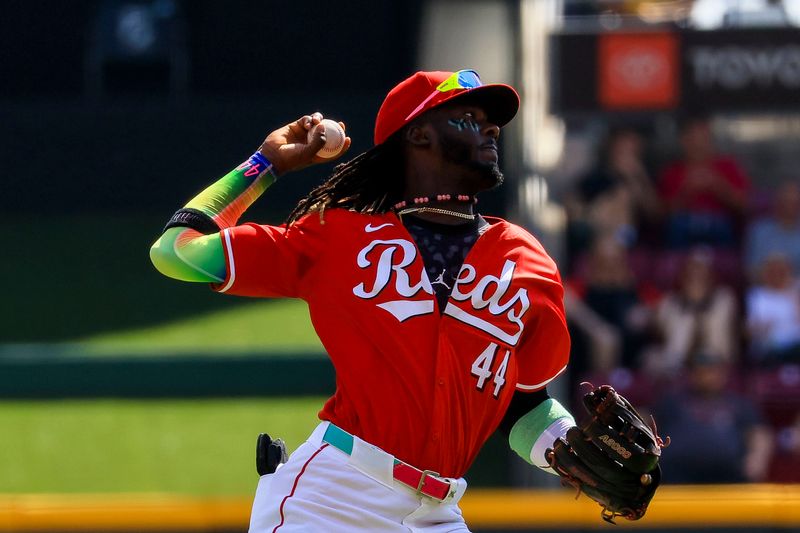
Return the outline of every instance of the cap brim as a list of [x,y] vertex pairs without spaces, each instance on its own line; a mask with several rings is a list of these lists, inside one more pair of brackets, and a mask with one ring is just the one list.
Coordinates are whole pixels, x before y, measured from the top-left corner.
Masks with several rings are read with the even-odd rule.
[[502,127],[512,120],[518,111],[520,104],[520,98],[515,89],[508,85],[502,84],[487,84],[458,94],[446,100],[439,105],[456,102],[469,102],[479,106],[486,112],[490,121],[498,126]]

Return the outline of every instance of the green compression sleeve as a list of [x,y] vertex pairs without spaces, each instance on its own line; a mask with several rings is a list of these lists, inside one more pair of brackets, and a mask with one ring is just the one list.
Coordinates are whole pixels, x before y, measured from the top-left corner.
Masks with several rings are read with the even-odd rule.
[[152,246],[150,252],[150,257],[153,264],[161,273],[169,277],[183,281],[220,283],[224,281],[226,274],[226,267],[221,237],[219,233],[204,235],[192,229],[180,227],[168,228],[164,233]]
[[[193,229],[184,227],[173,227],[166,230],[150,249],[151,262],[163,275],[184,281],[220,283],[226,278],[226,269],[223,246],[219,232],[205,235]],[[263,157],[254,156],[230,172],[189,201],[184,207],[197,210],[208,216],[221,229],[234,226],[244,212],[275,180],[275,176]]]
[[521,457],[529,463],[540,467],[544,466],[543,457],[536,461],[532,459],[532,449],[539,447],[551,447],[555,439],[559,436],[560,428],[570,427],[575,425],[574,419],[567,409],[556,400],[550,397],[518,420],[512,428],[509,437],[509,443],[512,449]]

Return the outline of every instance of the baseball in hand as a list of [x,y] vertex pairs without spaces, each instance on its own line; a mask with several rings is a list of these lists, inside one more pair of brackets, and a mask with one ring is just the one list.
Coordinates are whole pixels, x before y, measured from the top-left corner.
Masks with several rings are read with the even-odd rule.
[[[316,156],[326,159],[333,158],[340,154],[344,147],[345,143],[345,133],[341,126],[335,121],[328,119],[324,119],[319,123],[324,125],[326,140],[325,145],[317,152]],[[319,125],[308,131],[308,140],[310,141],[315,130]]]

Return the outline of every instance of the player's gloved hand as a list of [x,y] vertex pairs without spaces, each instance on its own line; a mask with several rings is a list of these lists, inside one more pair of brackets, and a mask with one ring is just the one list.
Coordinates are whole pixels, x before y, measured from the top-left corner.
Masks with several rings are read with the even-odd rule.
[[[269,134],[258,150],[273,164],[273,172],[278,176],[294,170],[298,170],[316,163],[333,160],[333,158],[324,159],[315,154],[325,145],[324,125],[316,129],[309,142],[308,131],[321,122],[323,118],[322,114],[317,112],[311,115],[307,115],[276,130]],[[337,158],[346,152],[350,147],[351,139],[346,136],[344,146]],[[344,123],[339,122],[340,126],[345,129]]]
[[662,448],[669,444],[669,438],[664,442],[657,434],[654,419],[651,428],[627,400],[608,385],[603,385],[586,394],[582,401],[592,418],[581,427],[573,427],[567,433],[566,438],[557,438],[552,449],[547,450],[546,455],[549,465],[562,477],[562,484],[571,486],[586,494],[602,506],[601,517],[611,523],[616,516],[622,516],[629,520],[637,520],[643,517],[661,479],[661,471],[658,464]]

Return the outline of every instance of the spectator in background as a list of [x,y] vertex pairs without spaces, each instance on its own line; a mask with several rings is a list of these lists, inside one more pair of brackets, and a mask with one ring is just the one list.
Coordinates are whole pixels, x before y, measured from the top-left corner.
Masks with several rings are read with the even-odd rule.
[[564,298],[571,338],[570,368],[568,370],[572,375],[571,381],[576,382],[582,379],[587,373],[608,372],[617,367],[620,362],[622,338],[620,328],[608,322],[584,302],[581,296],[581,290],[570,284],[566,284]]
[[776,452],[771,467],[771,471],[769,475],[769,481],[776,483],[800,483],[800,414],[799,413],[791,425],[783,428],[778,431],[776,442]]
[[588,248],[593,240],[612,236],[628,247],[638,242],[642,228],[657,218],[660,210],[660,205],[654,184],[644,164],[644,142],[641,135],[633,128],[619,128],[611,131],[599,150],[595,169],[579,181],[576,189],[566,202],[570,218],[570,236],[573,252],[579,252]]
[[673,249],[683,249],[699,244],[727,247],[733,247],[738,244],[738,226],[745,211],[747,195],[750,187],[749,180],[736,161],[730,157],[718,155],[715,149],[709,120],[703,117],[689,118],[682,126],[680,138],[684,158],[672,163],[663,169],[659,178],[659,187],[662,198],[667,204],[666,242]]
[[[588,340],[590,361],[581,361],[582,354],[577,354],[577,361],[571,362],[576,372],[606,370],[621,365],[631,367],[645,342],[651,316],[651,312],[647,304],[651,297],[649,289],[638,285],[628,263],[626,249],[613,237],[607,236],[595,242],[587,259],[583,276],[567,283],[565,302],[567,314],[576,334]],[[576,346],[582,345],[581,340],[577,341]]]
[[668,453],[664,453],[661,463],[664,473],[664,481],[668,483],[724,483],[757,482],[765,480],[772,451],[772,434],[754,404],[748,399],[727,389],[731,365],[718,357],[700,352],[691,355],[687,365],[684,389],[666,397],[653,409],[661,434],[671,436],[671,442]]
[[753,280],[757,279],[758,270],[768,256],[776,252],[781,252],[786,255],[791,263],[794,272],[800,272],[800,184],[796,181],[787,181],[777,188],[774,195],[771,215],[756,220],[748,229],[745,250],[747,270]]
[[661,346],[646,351],[642,363],[643,369],[654,377],[673,377],[685,364],[689,354],[696,351],[715,355],[726,361],[731,361],[738,351],[736,337],[737,311],[736,296],[731,288],[717,283],[714,273],[713,255],[709,249],[698,248],[688,254],[683,265],[674,290],[666,294],[657,307],[654,322],[656,333],[662,342]]
[[775,251],[765,259],[761,265],[759,282],[748,290],[746,298],[748,331],[751,340],[750,351],[752,358],[764,364],[771,364],[794,361],[800,361],[800,284],[795,276],[791,263],[786,255]]

